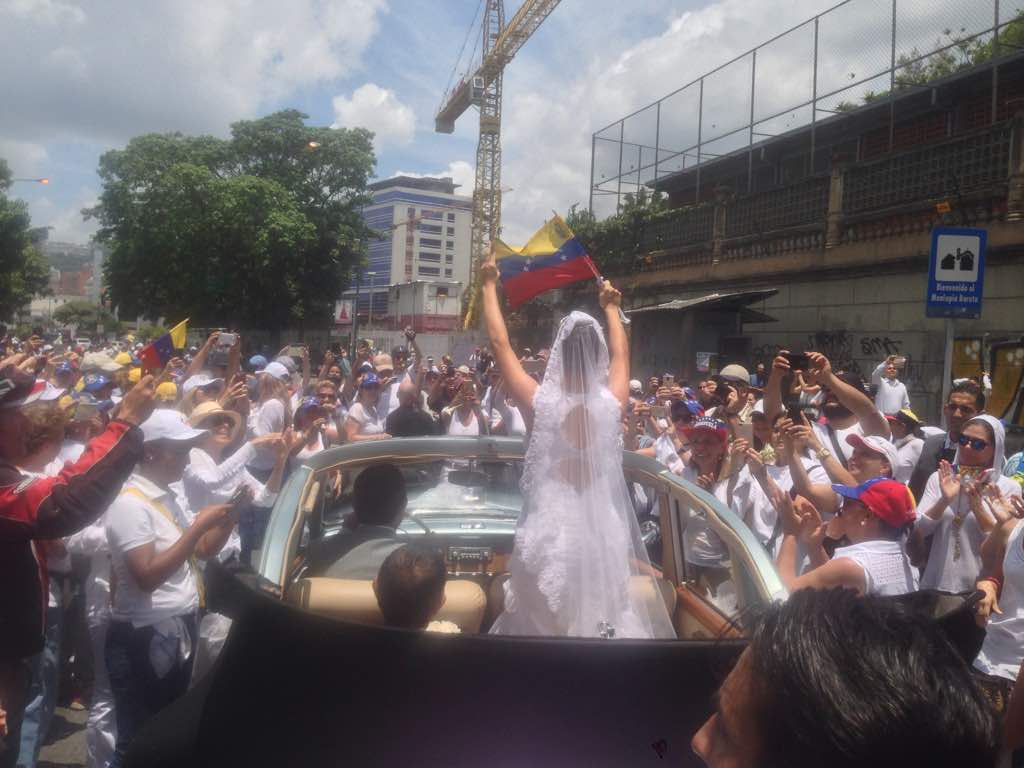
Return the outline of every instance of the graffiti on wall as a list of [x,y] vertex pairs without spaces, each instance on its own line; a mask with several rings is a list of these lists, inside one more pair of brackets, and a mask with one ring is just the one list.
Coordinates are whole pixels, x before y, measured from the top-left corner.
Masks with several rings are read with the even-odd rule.
[[860,367],[854,357],[854,343],[853,336],[845,330],[837,331],[819,331],[808,336],[808,349],[820,352],[828,358],[834,370],[861,373]]
[[883,359],[891,355],[896,355],[900,354],[902,344],[901,341],[892,339],[888,336],[882,337],[869,337],[865,336],[860,338],[860,349],[863,356],[870,357],[876,357]]

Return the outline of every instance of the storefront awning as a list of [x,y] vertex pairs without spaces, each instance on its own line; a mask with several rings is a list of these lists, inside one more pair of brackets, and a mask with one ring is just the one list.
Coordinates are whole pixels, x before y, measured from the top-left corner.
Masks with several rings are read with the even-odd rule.
[[678,299],[660,304],[624,310],[626,314],[631,316],[645,313],[679,311],[686,311],[696,309],[711,309],[734,310],[742,313],[741,318],[745,323],[776,322],[775,318],[761,312],[749,308],[749,305],[778,294],[777,288],[727,293],[715,293],[688,299]]

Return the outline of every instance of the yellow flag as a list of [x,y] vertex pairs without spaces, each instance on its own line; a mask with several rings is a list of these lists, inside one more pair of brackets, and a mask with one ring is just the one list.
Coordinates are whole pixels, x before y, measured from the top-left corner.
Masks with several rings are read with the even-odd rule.
[[175,326],[170,330],[169,334],[171,338],[174,349],[181,349],[185,348],[187,341],[187,328],[188,318]]

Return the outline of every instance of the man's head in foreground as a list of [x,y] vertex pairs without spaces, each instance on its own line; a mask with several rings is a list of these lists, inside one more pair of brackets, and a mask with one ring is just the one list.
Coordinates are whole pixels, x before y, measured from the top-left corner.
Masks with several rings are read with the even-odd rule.
[[804,589],[768,609],[749,644],[718,693],[716,711],[692,739],[693,751],[712,768],[861,768],[947,766],[993,766],[996,756],[997,724],[992,710],[966,664],[933,620],[911,614],[889,598],[857,597],[853,591]]

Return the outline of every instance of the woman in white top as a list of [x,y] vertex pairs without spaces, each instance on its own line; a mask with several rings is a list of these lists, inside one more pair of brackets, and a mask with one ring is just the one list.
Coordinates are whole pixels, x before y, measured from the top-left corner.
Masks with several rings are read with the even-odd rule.
[[[208,431],[208,435],[198,446],[191,449],[183,478],[183,485],[190,510],[199,510],[210,505],[228,503],[241,485],[252,490],[253,504],[260,507],[272,508],[280,487],[288,453],[280,448],[285,439],[280,433],[273,433],[252,438],[233,453],[226,455],[230,447],[236,444],[242,429],[241,420],[237,413],[223,409],[217,402],[205,402],[194,409],[189,419],[190,426]],[[276,449],[277,458],[267,483],[260,482],[245,468],[261,445]]]
[[[798,514],[789,495],[779,491],[773,496],[784,522],[785,532],[777,563],[780,578],[791,592],[806,587],[825,589],[836,587],[851,588],[864,595],[888,596],[904,594],[918,590],[917,578],[905,550],[905,537],[915,518],[913,498],[906,486],[888,478],[875,478],[855,487],[834,485],[833,489],[843,497],[843,505],[836,516],[825,525],[814,510]],[[805,545],[811,561],[811,569],[798,576],[798,538]],[[826,536],[837,540],[845,537],[851,544],[836,550],[830,560],[822,544]]]
[[470,380],[465,380],[459,390],[452,405],[442,411],[442,422],[448,435],[467,436],[478,436],[487,432],[486,421],[481,412],[475,384]]
[[981,569],[981,543],[995,527],[997,522],[991,508],[972,490],[975,485],[996,485],[1003,496],[1021,496],[1021,485],[999,474],[999,468],[1003,467],[1005,431],[1001,423],[990,415],[981,415],[971,419],[963,426],[953,466],[943,460],[929,479],[917,509],[917,520],[913,534],[914,538],[933,536],[932,545],[921,580],[921,587],[952,592],[958,592],[973,589]]
[[301,466],[306,459],[325,450],[323,435],[326,414],[319,398],[311,397],[302,401],[297,410],[294,424],[296,440],[291,461],[293,467]]
[[904,409],[894,414],[887,416],[892,434],[892,441],[896,448],[898,458],[897,465],[893,467],[893,478],[908,485],[923,449],[924,440],[920,430],[921,426],[920,421],[910,409]]
[[[257,377],[257,405],[250,415],[250,426],[249,431],[252,437],[260,437],[273,434],[283,434],[290,426],[292,419],[291,394],[288,386],[290,375],[287,369],[281,364],[275,361],[270,363]],[[248,467],[258,479],[267,480],[278,461],[278,453],[270,446],[259,446],[254,455],[248,462]]]
[[1019,518],[1024,516],[1024,503],[1020,497],[1004,497],[992,490],[988,495],[994,511],[1002,520],[982,546],[982,577],[975,586],[985,595],[976,608],[979,624],[987,623],[984,643],[974,663],[975,668],[987,675],[1007,681],[1005,688],[1016,679],[1024,657],[1024,531]]
[[378,410],[378,402],[380,398],[381,388],[379,377],[374,373],[366,373],[361,377],[357,398],[349,410],[345,425],[347,441],[377,440],[391,438],[385,431],[384,425],[386,414]]

